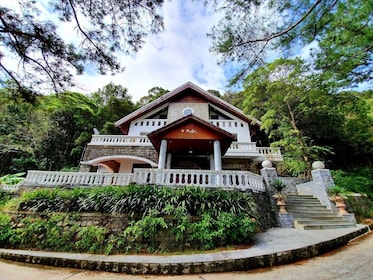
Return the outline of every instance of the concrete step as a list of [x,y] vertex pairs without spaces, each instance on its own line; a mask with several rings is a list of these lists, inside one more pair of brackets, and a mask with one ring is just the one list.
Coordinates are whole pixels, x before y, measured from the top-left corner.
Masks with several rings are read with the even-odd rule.
[[356,225],[352,223],[347,221],[345,221],[342,217],[338,216],[338,211],[328,209],[323,205],[320,202],[317,198],[310,196],[288,196],[286,203],[286,208],[288,212],[293,214],[294,220],[294,224],[295,228],[307,230],[313,230],[343,228],[352,227]]
[[331,224],[329,223],[338,224],[344,224],[347,222],[340,217],[336,217],[336,219],[327,219],[321,220],[323,219],[318,219],[304,218],[296,219],[296,222],[299,224],[305,225],[320,224]]
[[344,224],[317,224],[303,225],[300,227],[297,228],[299,229],[310,230],[314,230],[331,229],[348,228],[356,226],[350,223],[346,223]]
[[306,211],[321,211],[325,212],[326,211],[331,211],[325,208],[327,207],[323,206],[300,206],[290,205],[286,205],[287,207],[285,208],[289,211],[299,212]]

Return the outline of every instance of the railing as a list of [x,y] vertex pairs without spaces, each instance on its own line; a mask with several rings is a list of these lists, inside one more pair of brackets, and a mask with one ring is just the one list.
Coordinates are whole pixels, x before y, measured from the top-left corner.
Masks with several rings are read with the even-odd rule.
[[257,154],[256,145],[256,143],[254,142],[232,142],[225,155],[228,156],[242,156],[253,155]]
[[39,171],[29,171],[25,180],[22,185],[31,187],[43,186],[47,187],[60,186],[87,186],[110,185],[128,185],[133,182],[139,184],[152,184],[166,186],[197,186],[213,188],[219,187],[245,190],[251,189],[256,192],[264,192],[265,188],[261,176],[247,171],[222,171],[200,170],[167,169],[163,170],[153,169],[139,169],[134,169],[134,173],[98,173],[90,172],[86,173],[78,172],[61,172]]
[[264,155],[281,155],[281,153],[280,148],[270,147],[256,147],[256,150],[259,154]]
[[232,188],[245,190],[250,189],[257,192],[264,192],[265,188],[261,176],[247,171],[222,171],[200,170],[169,169],[162,170],[153,169],[134,169],[134,182],[141,184],[152,184],[168,186],[197,186],[213,188],[215,187]]
[[17,192],[20,186],[20,184],[10,185],[0,184],[0,190],[3,190],[9,192]]
[[135,121],[130,125],[136,126],[140,126],[141,128],[146,130],[146,128],[152,128],[152,130],[154,130],[164,126],[167,124],[167,120],[165,119],[141,119],[136,121]]
[[238,129],[236,128],[244,127],[245,125],[245,123],[237,120],[210,120],[210,123],[214,125],[224,129],[234,128]]
[[35,171],[31,170],[33,171],[28,171],[25,181],[23,183],[24,186],[56,186],[77,185],[84,186],[107,185],[127,185],[131,183],[133,174],[129,173],[109,173],[79,172],[69,172],[47,171]]
[[115,145],[136,146],[150,146],[152,145],[149,139],[145,136],[138,136],[116,135],[92,135],[92,137],[91,142],[87,145]]

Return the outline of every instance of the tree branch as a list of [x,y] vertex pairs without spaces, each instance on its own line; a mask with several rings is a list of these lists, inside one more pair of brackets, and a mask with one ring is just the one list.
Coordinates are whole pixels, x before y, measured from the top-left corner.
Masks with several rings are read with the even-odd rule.
[[247,44],[261,42],[267,42],[284,35],[288,33],[292,30],[294,29],[307,18],[307,16],[323,1],[321,0],[316,0],[316,1],[304,15],[296,22],[292,25],[288,27],[288,28],[284,30],[273,34],[267,37],[262,38],[258,39],[250,40],[243,42],[233,46],[234,47],[238,47]]

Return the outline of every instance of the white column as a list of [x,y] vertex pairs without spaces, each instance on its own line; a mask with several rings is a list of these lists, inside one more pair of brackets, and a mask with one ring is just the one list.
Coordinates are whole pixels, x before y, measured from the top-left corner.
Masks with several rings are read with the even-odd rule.
[[170,153],[167,154],[166,169],[171,169],[171,166],[172,154]]
[[220,171],[222,170],[221,151],[220,146],[220,142],[219,140],[215,140],[214,143],[214,162],[215,170]]
[[210,163],[210,170],[215,170],[215,165],[214,158],[213,154],[211,154],[209,155]]
[[161,141],[160,151],[159,154],[158,169],[165,169],[167,153],[167,140],[163,139]]

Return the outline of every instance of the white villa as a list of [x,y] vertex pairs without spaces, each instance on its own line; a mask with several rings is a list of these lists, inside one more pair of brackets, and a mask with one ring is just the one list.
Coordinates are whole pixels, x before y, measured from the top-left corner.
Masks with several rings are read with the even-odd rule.
[[182,185],[194,185],[210,187],[221,187],[247,189],[263,191],[264,187],[261,176],[256,173],[258,164],[265,160],[269,160],[273,163],[277,163],[283,160],[279,149],[268,147],[258,147],[254,139],[260,128],[260,121],[246,116],[242,111],[189,81],[181,86],[117,121],[115,125],[120,129],[123,135],[107,135],[93,134],[82,156],[79,172],[59,172],[29,171],[24,185],[126,185],[131,183],[165,185],[173,186]]

